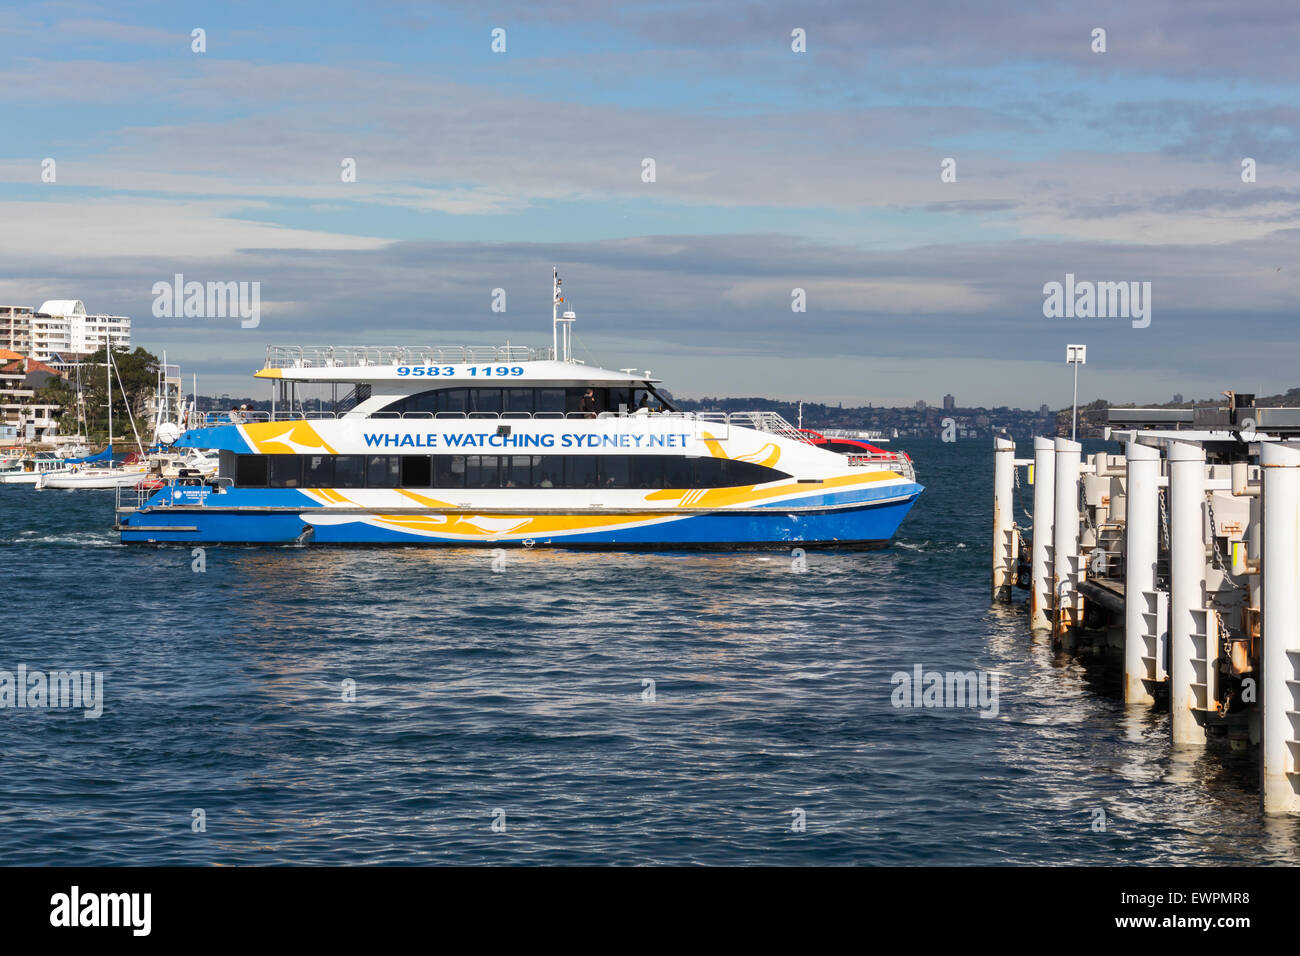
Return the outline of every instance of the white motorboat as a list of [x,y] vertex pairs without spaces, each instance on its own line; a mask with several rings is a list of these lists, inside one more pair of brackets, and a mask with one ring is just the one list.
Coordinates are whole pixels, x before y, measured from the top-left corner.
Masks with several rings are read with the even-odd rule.
[[0,484],[37,484],[46,474],[60,474],[71,470],[74,466],[64,460],[47,453],[40,453],[22,459],[8,468],[0,470]]

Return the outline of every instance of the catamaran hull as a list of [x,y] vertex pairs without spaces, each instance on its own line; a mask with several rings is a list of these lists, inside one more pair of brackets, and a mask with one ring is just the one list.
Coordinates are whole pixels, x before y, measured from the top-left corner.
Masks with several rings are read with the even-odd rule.
[[891,540],[922,488],[913,484],[914,491],[888,500],[864,505],[813,510],[748,509],[742,512],[594,514],[590,512],[539,514],[437,512],[396,514],[366,513],[337,514],[325,508],[299,512],[255,512],[206,507],[201,510],[165,508],[138,511],[122,519],[118,527],[123,543],[389,544],[393,545],[654,548],[756,548],[806,545],[856,547],[884,546]]

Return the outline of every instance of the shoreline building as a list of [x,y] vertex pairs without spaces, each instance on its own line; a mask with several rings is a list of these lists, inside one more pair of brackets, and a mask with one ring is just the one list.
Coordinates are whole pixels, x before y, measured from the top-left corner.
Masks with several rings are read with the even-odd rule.
[[63,375],[58,370],[32,358],[22,356],[15,350],[0,348],[0,428],[12,430],[7,440],[24,439],[36,441],[49,441],[58,434],[58,419],[63,410],[58,404],[39,403],[35,401],[37,391]]
[[[82,300],[47,300],[30,317],[30,343],[27,350],[28,356],[43,362],[48,361],[58,355],[88,355],[102,348],[111,341],[114,346],[130,346],[130,321],[129,317],[87,313]],[[24,350],[10,346],[15,352]],[[5,317],[0,312],[0,322]]]
[[26,306],[0,305],[0,351],[14,352],[24,356],[30,352],[32,340],[31,331],[34,309]]

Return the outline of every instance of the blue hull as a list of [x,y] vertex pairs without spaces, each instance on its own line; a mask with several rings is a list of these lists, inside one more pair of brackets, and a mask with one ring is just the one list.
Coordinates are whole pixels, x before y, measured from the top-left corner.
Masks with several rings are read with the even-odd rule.
[[217,544],[221,543],[282,544],[304,541],[325,544],[379,544],[504,547],[508,546],[714,548],[753,548],[801,545],[842,546],[880,546],[891,540],[922,489],[914,484],[912,493],[899,501],[850,505],[825,511],[789,513],[774,507],[740,513],[717,512],[652,519],[620,527],[611,515],[611,526],[590,530],[536,532],[461,534],[442,535],[427,527],[415,531],[376,523],[373,515],[337,516],[322,508],[304,508],[299,512],[256,512],[214,507],[183,511],[167,508],[134,512],[118,525],[123,543]]

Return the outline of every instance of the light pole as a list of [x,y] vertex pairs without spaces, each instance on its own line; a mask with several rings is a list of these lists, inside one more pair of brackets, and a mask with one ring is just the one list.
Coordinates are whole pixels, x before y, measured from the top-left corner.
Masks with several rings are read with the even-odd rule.
[[1067,344],[1067,364],[1074,365],[1074,389],[1072,403],[1072,420],[1071,441],[1076,440],[1077,428],[1077,394],[1078,372],[1079,365],[1086,364],[1086,345],[1078,344]]

